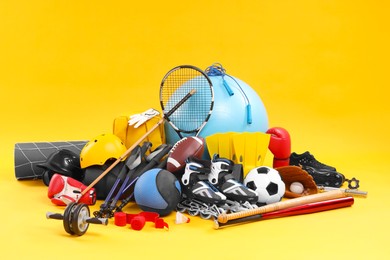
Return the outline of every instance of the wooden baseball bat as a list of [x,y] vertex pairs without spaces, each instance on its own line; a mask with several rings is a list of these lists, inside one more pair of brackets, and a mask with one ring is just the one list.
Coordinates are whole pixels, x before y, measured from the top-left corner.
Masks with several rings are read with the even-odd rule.
[[339,198],[345,197],[348,195],[342,190],[333,190],[327,192],[304,196],[274,203],[257,208],[238,212],[232,213],[223,213],[219,215],[217,219],[219,223],[225,223],[230,220],[237,219],[270,212],[293,207],[310,203],[329,200]]
[[334,209],[351,206],[354,202],[354,197],[343,197],[340,198],[322,201],[310,203],[279,210],[274,211],[266,213],[255,215],[242,218],[228,221],[227,223],[219,223],[218,221],[214,221],[214,228],[216,229],[237,224],[240,224],[251,221],[264,220],[268,219],[284,217],[289,216],[300,215],[318,212]]

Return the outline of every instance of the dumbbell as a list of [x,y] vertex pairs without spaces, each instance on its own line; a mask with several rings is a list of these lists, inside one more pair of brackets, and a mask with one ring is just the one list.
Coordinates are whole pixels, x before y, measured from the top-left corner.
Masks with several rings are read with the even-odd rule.
[[73,202],[69,204],[65,209],[64,214],[47,212],[46,216],[48,219],[52,219],[63,220],[63,225],[66,232],[73,235],[81,236],[85,234],[90,224],[99,224],[108,225],[108,218],[100,218],[90,217],[90,211],[88,206],[82,203],[80,204]]

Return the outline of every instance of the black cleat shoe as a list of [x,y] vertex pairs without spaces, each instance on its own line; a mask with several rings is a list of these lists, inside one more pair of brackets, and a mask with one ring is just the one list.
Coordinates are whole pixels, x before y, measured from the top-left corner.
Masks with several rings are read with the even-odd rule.
[[300,166],[304,167],[308,166],[318,170],[336,171],[336,168],[325,164],[318,161],[315,158],[311,153],[307,151],[301,154],[294,153],[296,152],[291,153],[290,158],[290,165]]
[[307,171],[313,178],[317,186],[334,187],[338,188],[341,187],[345,180],[345,179],[344,175],[336,171],[329,170],[323,169],[319,169],[308,166],[301,166],[303,170]]

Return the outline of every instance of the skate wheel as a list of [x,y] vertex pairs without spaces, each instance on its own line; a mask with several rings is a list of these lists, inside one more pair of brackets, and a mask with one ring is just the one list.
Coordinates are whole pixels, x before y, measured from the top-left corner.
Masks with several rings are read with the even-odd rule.
[[184,213],[186,210],[186,208],[180,205],[177,205],[176,210],[181,213]]
[[90,211],[87,205],[85,204],[78,204],[74,209],[73,213],[72,214],[72,229],[75,235],[81,236],[84,235],[87,230],[90,224],[86,222],[86,220],[90,215]]
[[218,208],[218,213],[221,214],[225,214],[228,212],[226,210],[222,208]]
[[188,210],[188,214],[191,216],[197,216],[199,214],[199,210]]
[[200,212],[200,217],[203,219],[209,219],[211,216],[211,214],[201,213]]

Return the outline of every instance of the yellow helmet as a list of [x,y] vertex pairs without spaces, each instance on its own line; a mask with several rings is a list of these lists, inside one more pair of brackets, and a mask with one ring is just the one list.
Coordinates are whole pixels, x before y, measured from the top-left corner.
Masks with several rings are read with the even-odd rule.
[[105,164],[108,159],[117,159],[125,153],[127,149],[124,144],[120,139],[120,138],[113,134],[101,134],[88,142],[83,148],[80,153],[80,164],[81,168],[85,168],[94,165],[101,165]]

